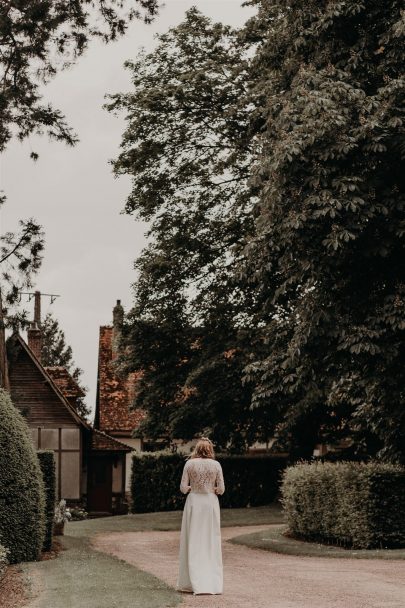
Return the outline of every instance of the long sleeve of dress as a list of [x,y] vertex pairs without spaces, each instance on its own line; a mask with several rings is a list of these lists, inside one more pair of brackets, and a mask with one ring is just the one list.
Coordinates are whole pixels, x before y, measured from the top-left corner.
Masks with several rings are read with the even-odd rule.
[[216,491],[217,494],[222,495],[225,491],[225,487],[223,475],[222,468],[223,467],[219,466],[217,472],[215,483]]
[[188,462],[187,462],[184,467],[180,485],[180,490],[183,494],[187,494],[190,490],[190,483],[188,467]]

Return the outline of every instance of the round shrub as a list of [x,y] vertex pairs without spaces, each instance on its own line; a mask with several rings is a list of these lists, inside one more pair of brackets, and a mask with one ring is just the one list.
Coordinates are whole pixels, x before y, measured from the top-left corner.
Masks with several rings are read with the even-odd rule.
[[8,560],[12,563],[34,560],[38,558],[45,539],[45,499],[44,486],[40,466],[30,437],[28,428],[23,418],[13,405],[8,393],[0,388],[0,543],[9,549]]

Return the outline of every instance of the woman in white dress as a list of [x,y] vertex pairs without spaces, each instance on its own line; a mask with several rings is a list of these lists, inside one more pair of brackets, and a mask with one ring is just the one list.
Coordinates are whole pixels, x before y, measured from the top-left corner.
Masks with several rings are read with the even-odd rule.
[[192,592],[196,594],[221,594],[223,590],[223,576],[220,521],[220,512],[218,494],[223,494],[225,489],[221,465],[215,459],[212,441],[206,438],[202,438],[198,441],[192,454],[185,464],[181,481],[180,489],[184,494],[188,493],[183,513],[180,542],[179,575],[177,585],[177,590]]

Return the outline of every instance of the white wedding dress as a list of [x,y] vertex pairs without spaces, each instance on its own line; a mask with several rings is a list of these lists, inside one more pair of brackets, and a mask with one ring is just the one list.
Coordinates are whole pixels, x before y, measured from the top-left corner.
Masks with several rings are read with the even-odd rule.
[[177,586],[178,590],[193,592],[195,594],[221,594],[223,590],[223,576],[219,503],[217,494],[223,494],[225,489],[221,465],[215,460],[208,458],[191,458],[185,464],[181,481],[180,490],[184,493],[189,492],[184,508],[182,522],[180,542],[179,571]]

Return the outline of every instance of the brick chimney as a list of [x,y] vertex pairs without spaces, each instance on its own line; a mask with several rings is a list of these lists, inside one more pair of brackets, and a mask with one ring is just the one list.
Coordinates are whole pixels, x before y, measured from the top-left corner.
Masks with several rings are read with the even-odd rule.
[[31,325],[27,332],[28,340],[28,345],[38,360],[41,361],[42,341],[42,332],[35,320]]
[[119,342],[121,337],[124,318],[124,310],[120,300],[116,300],[118,301],[113,309],[113,328],[112,345],[113,355],[117,355],[119,348]]

